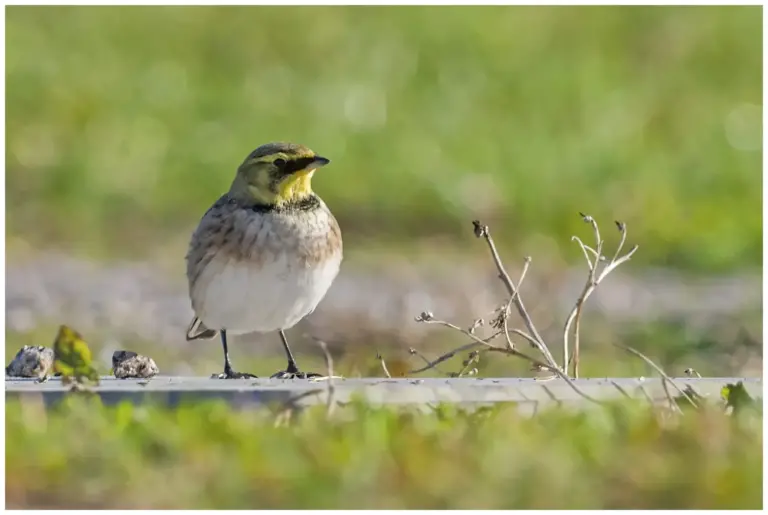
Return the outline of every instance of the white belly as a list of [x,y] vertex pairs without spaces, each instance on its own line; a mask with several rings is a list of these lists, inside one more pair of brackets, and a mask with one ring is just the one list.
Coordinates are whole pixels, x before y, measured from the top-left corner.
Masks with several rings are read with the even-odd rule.
[[197,282],[193,293],[193,306],[197,315],[209,329],[224,329],[234,334],[254,332],[268,332],[290,328],[312,312],[325,295],[339,270],[341,259],[340,255],[313,266],[306,266],[295,260],[288,260],[284,255],[275,260],[260,266],[217,257],[208,264]]

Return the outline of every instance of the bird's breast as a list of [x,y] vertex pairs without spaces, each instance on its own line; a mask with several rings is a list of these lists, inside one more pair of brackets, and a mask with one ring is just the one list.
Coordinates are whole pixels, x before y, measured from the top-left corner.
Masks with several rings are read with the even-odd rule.
[[312,312],[325,295],[338,273],[342,258],[341,236],[338,226],[330,213],[318,213],[301,220],[292,217],[259,215],[255,214],[232,218],[228,236],[216,251],[206,255],[206,263],[189,282],[193,309],[208,328],[225,329],[234,333],[265,332],[290,328],[308,314]]

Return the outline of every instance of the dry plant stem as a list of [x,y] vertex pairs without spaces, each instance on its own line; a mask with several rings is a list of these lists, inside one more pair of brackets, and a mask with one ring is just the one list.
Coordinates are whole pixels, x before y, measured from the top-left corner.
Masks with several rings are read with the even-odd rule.
[[[619,253],[623,248],[626,238],[626,226],[620,222],[616,222],[621,232],[621,240],[612,261],[603,268],[601,273],[597,275],[598,264],[603,259],[602,252],[603,240],[598,241],[596,251],[586,246],[579,238],[574,236],[572,239],[578,243],[584,253],[590,272],[586,283],[573,309],[567,318],[564,329],[563,358],[564,368],[566,372],[572,362],[573,366],[573,376],[578,379],[578,374],[580,343],[580,322],[585,302],[597,287],[600,282],[616,268],[631,258],[638,248],[637,244],[624,256],[618,257]],[[570,355],[568,339],[572,323],[574,326],[574,347],[572,360]],[[593,218],[585,215],[585,220],[593,226],[596,240],[600,238],[599,228]],[[587,249],[595,254],[594,264],[589,256]]]
[[[450,351],[442,355],[436,359],[428,363],[422,368],[412,370],[408,373],[411,375],[421,373],[436,367],[439,364],[454,357],[458,353],[475,348],[482,345],[486,345],[491,341],[501,335],[502,331],[499,331],[487,338],[480,340],[484,343],[473,341]],[[450,326],[462,332],[463,330],[455,326]],[[424,321],[424,323],[433,323]]]
[[597,252],[593,249],[582,242],[580,238],[576,236],[572,236],[572,241],[576,241],[579,245],[583,252],[589,268],[590,272],[592,271],[593,265],[591,260],[587,251],[592,252],[597,258]]
[[564,373],[558,368],[552,367],[543,362],[525,354],[515,349],[509,349],[497,347],[489,345],[489,351],[495,352],[499,352],[520,357],[527,360],[532,363],[552,372],[561,379],[565,381],[574,391],[585,399],[599,405],[603,405],[604,403],[592,397],[585,393]]
[[378,353],[377,358],[380,362],[382,368],[386,376],[386,377],[391,379],[392,377],[386,365],[384,358],[379,354]]
[[510,298],[506,304],[505,307],[503,323],[504,332],[507,344],[509,349],[513,349],[514,345],[511,340],[509,333],[508,321],[511,305],[515,297],[519,295],[519,292],[532,260],[530,257],[526,257],[524,263],[515,293]]
[[536,329],[519,295],[517,295],[517,289],[505,269],[503,265],[487,226],[482,225],[477,221],[474,222],[476,236],[484,238],[488,246],[500,277],[525,324],[532,337],[532,341],[548,362],[550,367],[559,368],[546,344]]
[[441,325],[459,331],[472,339],[479,345],[483,345],[490,351],[497,352],[520,357],[538,366],[551,371],[566,382],[570,387],[585,399],[598,404],[604,404],[600,401],[593,398],[585,393],[565,374],[556,366],[552,366],[515,349],[510,349],[503,347],[496,347],[472,334],[468,331],[448,322],[439,320],[423,320],[422,323],[431,323]]
[[[573,378],[579,378],[579,369],[580,337],[580,322],[583,309],[583,305],[589,293],[586,293],[587,296],[581,297],[577,303],[574,327],[574,339],[573,368]],[[567,371],[567,361],[565,367]]]
[[326,415],[328,419],[331,417],[335,408],[335,392],[336,394],[334,379],[333,360],[325,342],[321,340],[317,340],[317,342],[320,346],[324,354],[326,364],[328,380],[327,387]]
[[[434,368],[441,373],[446,373],[431,362],[424,354],[420,353],[417,349],[411,348],[409,350],[409,354],[419,357],[427,366],[426,370]],[[418,372],[411,371],[407,374],[413,374]],[[449,358],[444,358],[447,359]]]
[[507,331],[517,335],[518,335],[524,338],[530,342],[532,346],[538,348],[537,343],[533,337],[521,330],[514,328],[510,329]]
[[[596,246],[596,250],[594,251],[595,259],[594,263],[590,265],[588,279],[583,292],[577,301],[576,308],[574,335],[573,375],[576,379],[579,377],[578,371],[580,343],[580,321],[584,303],[586,301],[587,289],[593,285],[596,287],[596,275],[598,266],[601,259],[603,242],[600,235],[599,228],[596,221],[592,217],[581,214],[583,218],[591,224],[595,235]],[[564,368],[567,374],[568,368],[568,359],[566,355],[564,358]]]
[[477,354],[470,353],[470,358],[469,356],[459,373],[458,372],[457,377],[461,378],[472,368],[475,363],[479,362],[479,351],[472,351]]
[[[640,352],[633,348],[619,344],[614,343],[613,345],[639,357],[645,361],[650,366],[659,373],[663,380],[664,381],[672,385],[694,408],[698,408],[698,406],[694,400],[682,389],[664,372],[662,368],[657,365],[649,358]],[[675,403],[674,399],[667,393],[670,399],[671,403]]]
[[615,252],[611,262],[612,263],[617,261],[625,243],[627,235],[626,226],[623,222],[618,222],[617,220],[616,224],[620,231],[621,235],[620,241]]

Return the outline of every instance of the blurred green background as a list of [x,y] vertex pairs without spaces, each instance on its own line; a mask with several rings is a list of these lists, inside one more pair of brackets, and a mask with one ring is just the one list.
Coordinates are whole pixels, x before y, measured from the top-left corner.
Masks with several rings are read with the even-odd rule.
[[[585,279],[583,257],[570,236],[591,237],[578,211],[597,217],[611,254],[618,236],[611,221],[624,220],[639,253],[604,283],[587,306],[582,329],[582,376],[653,375],[648,366],[610,345],[619,342],[641,349],[675,377],[691,366],[704,375],[760,374],[762,369],[762,83],[762,8],[750,7],[6,7],[6,363],[23,344],[50,345],[60,323],[69,323],[86,336],[101,372],[108,373],[112,351],[127,348],[151,355],[165,374],[209,374],[221,370],[219,342],[185,343],[182,335],[192,313],[186,295],[183,259],[191,232],[208,206],[227,190],[237,166],[254,147],[272,140],[302,142],[333,161],[313,182],[342,225],[346,258],[339,278],[314,314],[288,333],[302,369],[323,371],[324,361],[307,332],[329,341],[337,371],[348,377],[384,375],[375,353],[381,352],[394,376],[421,365],[409,346],[431,358],[466,339],[453,332],[415,324],[413,316],[426,309],[465,328],[506,299],[482,241],[473,238],[470,221],[477,218],[490,225],[512,276],[518,277],[524,255],[534,258],[521,295],[559,362],[563,322]],[[48,414],[37,405],[11,404],[7,413],[7,497],[15,507],[566,507],[753,507],[760,504],[761,416],[740,423],[705,410],[675,426],[643,408],[588,415],[555,413],[527,422],[503,408],[486,420],[454,413],[420,417],[361,408],[355,421],[326,425],[313,416],[290,431],[273,427],[273,418],[205,405],[167,411],[159,408],[71,409]],[[234,367],[266,376],[285,366],[276,334],[253,342],[232,340]],[[527,362],[484,358],[477,367],[480,376],[534,375]],[[462,369],[459,356],[424,375],[443,375]]]
[[404,248],[423,241],[455,251],[471,237],[466,224],[476,216],[506,232],[505,246],[533,255],[571,250],[570,235],[583,229],[577,211],[629,223],[632,239],[643,246],[635,262],[699,272],[761,266],[761,8],[759,7],[7,7],[6,91],[8,247],[56,246],[88,256],[146,258],[167,250],[180,259],[190,232],[208,205],[227,189],[236,167],[254,147],[272,140],[301,141],[334,161],[314,182],[341,222],[350,252]]
[[[485,298],[504,300],[497,283],[472,291],[460,274],[493,274],[485,248],[472,235],[470,220],[478,218],[491,226],[512,274],[517,276],[523,255],[535,257],[525,296],[548,341],[559,341],[566,312],[560,300],[574,298],[584,278],[581,271],[575,289],[563,282],[569,270],[585,265],[570,235],[592,236],[577,212],[588,212],[600,221],[611,253],[618,237],[611,221],[623,220],[640,251],[620,271],[638,283],[590,301],[605,308],[678,290],[680,313],[647,320],[640,307],[631,323],[596,309],[587,319],[584,365],[590,373],[637,373],[641,366],[606,344],[618,339],[648,350],[665,365],[683,369],[694,364],[708,373],[735,373],[760,358],[761,306],[758,295],[761,270],[762,55],[760,7],[18,7],[7,7],[6,95],[7,265],[8,360],[22,343],[37,344],[64,321],[77,326],[106,354],[119,342],[161,357],[197,373],[220,365],[219,344],[194,346],[194,359],[180,337],[189,316],[183,259],[191,232],[208,206],[228,188],[236,167],[254,147],[274,139],[302,142],[334,161],[313,182],[343,226],[346,260],[340,277],[312,320],[328,321],[340,341],[369,343],[344,372],[380,373],[372,346],[461,343],[457,336],[435,330],[432,337],[402,333],[416,313],[450,299],[453,304],[436,313],[468,326]],[[150,309],[166,314],[166,326],[150,332],[149,307],[161,303],[156,293],[129,289],[144,276],[127,266],[150,267],[175,286],[175,302]],[[408,316],[377,326],[351,309],[370,303],[370,312],[426,291],[414,278],[443,285],[422,304],[410,300]],[[241,345],[236,353],[259,364],[266,359]],[[91,282],[95,269],[105,271],[115,284]],[[651,284],[645,276],[658,271],[669,274]],[[128,311],[137,315],[120,327],[116,320]],[[728,295],[724,284],[735,276],[741,280]],[[64,309],[81,303],[87,318]],[[716,281],[705,290],[690,282],[701,279]],[[263,348],[280,357],[274,337]],[[63,268],[63,259],[79,260],[78,269]],[[693,301],[714,298],[704,312]],[[397,277],[404,286],[382,294]],[[317,350],[309,343],[301,353]]]
[[[627,305],[673,291],[679,293],[668,319],[645,319],[647,308],[635,308],[632,324],[612,313],[588,316],[584,366],[593,373],[638,373],[621,352],[605,344],[619,339],[648,350],[664,364],[682,370],[694,363],[708,372],[736,373],[761,353],[761,345],[739,346],[742,331],[760,339],[762,103],[761,7],[21,7],[7,7],[6,95],[6,147],[9,346],[5,358],[10,359],[19,345],[53,337],[57,323],[73,323],[99,346],[112,339],[164,358],[197,373],[220,365],[219,344],[194,346],[194,359],[180,337],[191,313],[186,297],[183,259],[191,232],[208,206],[227,190],[238,164],[256,146],[275,139],[302,142],[334,161],[313,182],[343,226],[346,260],[338,280],[312,320],[329,322],[339,340],[368,343],[363,357],[344,371],[380,372],[369,346],[451,344],[461,339],[436,330],[432,338],[407,334],[417,313],[449,300],[454,304],[434,313],[467,326],[493,306],[475,299],[504,300],[485,249],[472,235],[470,220],[488,222],[514,277],[525,254],[535,258],[524,295],[548,341],[559,341],[567,309],[583,283],[583,271],[566,286],[566,272],[585,263],[570,235],[592,236],[577,212],[592,214],[601,223],[610,253],[618,238],[612,220],[623,220],[640,251],[620,271],[636,281],[631,289],[614,276],[605,281],[620,288],[590,302],[599,306]],[[150,267],[177,287],[173,310],[152,292],[130,289],[144,276],[126,267]],[[408,314],[374,326],[360,307],[376,312],[406,298]],[[149,331],[151,310],[167,314],[166,328]],[[419,304],[427,290],[415,278],[442,285]],[[114,280],[93,284],[94,266]],[[493,280],[472,291],[474,273]],[[138,314],[119,328],[116,319],[132,311]],[[237,354],[262,362],[243,344]],[[62,266],[63,258],[81,260],[75,269]],[[280,353],[273,334],[265,348]],[[646,276],[659,271],[668,274],[651,283]],[[72,304],[93,315],[72,314]],[[384,295],[397,278],[403,285]],[[708,280],[706,289],[689,281]],[[317,351],[311,342],[301,352]],[[712,306],[695,305],[710,298]]]

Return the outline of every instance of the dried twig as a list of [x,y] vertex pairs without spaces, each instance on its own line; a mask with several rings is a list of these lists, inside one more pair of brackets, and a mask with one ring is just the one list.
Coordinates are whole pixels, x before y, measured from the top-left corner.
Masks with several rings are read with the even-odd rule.
[[381,366],[386,376],[386,377],[391,379],[392,377],[386,365],[385,361],[383,357],[380,353],[377,353],[376,359],[380,361]]
[[572,236],[572,241],[577,241],[582,249],[585,253],[585,257],[587,261],[590,271],[593,267],[593,263],[589,256],[590,254],[596,258],[595,261],[599,261],[604,262],[606,259],[605,255],[599,254],[596,250],[589,246],[583,243],[581,239],[576,236]]
[[474,350],[470,352],[470,353],[467,359],[462,363],[463,367],[459,372],[454,375],[454,377],[462,377],[465,375],[474,375],[478,372],[476,368],[471,369],[472,365],[479,362],[480,352],[482,351]]
[[473,223],[475,236],[484,238],[489,248],[500,278],[505,286],[510,297],[510,301],[514,302],[518,312],[522,318],[531,337],[531,340],[543,355],[551,368],[559,368],[547,346],[535,327],[530,316],[527,311],[521,298],[517,293],[517,288],[511,279],[504,267],[493,240],[488,227],[475,220]]
[[477,347],[489,343],[502,334],[502,331],[498,331],[492,335],[482,340],[482,344],[474,340],[442,355],[436,359],[428,363],[423,367],[409,371],[410,375],[421,373],[436,367],[439,364],[454,357],[459,353],[476,348]]
[[412,347],[408,349],[410,355],[414,355],[420,358],[428,366],[422,370],[416,371],[412,371],[408,372],[409,375],[434,368],[441,373],[446,373],[435,365],[437,364],[434,363],[416,349]]
[[[687,400],[689,401],[694,408],[699,408],[695,401],[668,376],[661,367],[656,364],[649,358],[640,352],[633,348],[615,343],[613,345],[639,357],[645,361],[650,366],[659,373],[663,381],[668,382]],[[676,405],[676,403],[667,390],[667,395],[670,399],[670,403]]]
[[[520,288],[524,280],[532,260],[531,256],[527,256],[524,261],[524,265],[514,294],[510,298],[504,306],[503,317],[503,326],[505,337],[509,349],[515,348],[511,340],[509,333],[508,321],[510,313],[511,305],[515,297],[519,295]],[[518,333],[522,333],[530,341],[532,341],[532,337],[526,333],[517,330]],[[535,343],[531,343],[535,347]]]
[[336,391],[335,386],[334,379],[333,360],[325,342],[321,340],[316,340],[324,353],[328,378],[327,389],[326,414],[327,418],[331,417],[335,408],[335,395]]
[[[498,274],[509,295],[508,301],[495,311],[499,314],[491,325],[500,330],[484,340],[474,335],[475,329],[483,323],[482,319],[478,320],[467,330],[445,321],[435,320],[432,313],[425,312],[415,319],[419,322],[442,325],[471,337],[472,341],[443,355],[434,361],[430,361],[420,355],[427,364],[423,367],[409,372],[415,374],[434,368],[437,364],[453,357],[458,353],[479,346],[485,346],[489,351],[500,352],[524,358],[543,370],[548,370],[566,381],[575,391],[592,401],[597,402],[580,391],[568,376],[568,368],[571,362],[568,339],[571,328],[575,322],[575,343],[573,360],[574,368],[574,376],[578,378],[578,365],[580,322],[584,304],[599,283],[618,266],[630,259],[638,247],[635,245],[629,252],[622,256],[620,254],[626,240],[626,225],[620,222],[615,222],[622,235],[621,240],[612,260],[598,273],[599,264],[607,259],[603,255],[603,243],[597,223],[591,216],[581,214],[585,222],[591,223],[596,241],[596,249],[585,245],[577,236],[572,238],[577,241],[583,252],[589,268],[588,280],[565,324],[564,331],[564,358],[562,368],[558,365],[544,340],[538,332],[520,296],[520,286],[528,271],[531,261],[530,256],[526,258],[517,286],[511,279],[502,262],[488,227],[475,220],[473,224],[475,237],[485,239]],[[515,334],[524,338],[543,355],[545,362],[540,361],[516,350],[510,334]],[[519,329],[509,328],[508,320],[513,303],[525,324],[527,332]],[[503,333],[506,340],[506,348],[497,347],[489,343]],[[384,371],[389,375],[382,358]],[[465,363],[463,373],[469,366]]]
[[584,398],[590,401],[599,404],[603,402],[593,398],[585,393],[565,374],[556,366],[552,366],[528,355],[514,348],[510,349],[506,347],[497,347],[481,339],[468,331],[448,322],[435,319],[433,315],[425,312],[415,319],[419,322],[442,325],[462,333],[474,340],[479,345],[486,347],[489,351],[498,352],[523,358],[535,365],[543,369],[550,370],[563,380],[575,391]]
[[584,392],[564,373],[558,368],[551,367],[545,363],[521,352],[515,349],[509,350],[509,349],[490,346],[490,351],[503,353],[520,357],[525,359],[544,370],[548,370],[554,373],[558,377],[563,380],[578,394],[587,400],[596,404],[602,405],[602,402],[590,396]]
[[[578,378],[579,357],[580,349],[580,323],[584,304],[602,280],[616,268],[630,259],[637,249],[637,244],[624,256],[618,257],[625,244],[627,233],[625,224],[616,220],[617,227],[621,233],[621,240],[613,257],[598,275],[599,262],[606,260],[602,253],[603,243],[597,222],[591,216],[580,213],[584,221],[592,226],[596,242],[596,250],[585,245],[581,239],[575,236],[571,239],[577,242],[583,251],[589,267],[589,274],[583,289],[565,323],[563,341],[563,369],[568,371],[569,365],[573,364],[573,377]],[[569,351],[569,335],[572,323],[574,326],[574,341],[573,356],[571,357]],[[594,262],[590,259],[589,252],[595,256]]]

